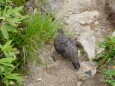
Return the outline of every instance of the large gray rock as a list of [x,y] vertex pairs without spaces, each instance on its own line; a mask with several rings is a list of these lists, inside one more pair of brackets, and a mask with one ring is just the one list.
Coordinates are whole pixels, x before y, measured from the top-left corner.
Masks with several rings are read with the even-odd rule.
[[95,53],[96,47],[95,38],[93,32],[90,27],[91,26],[85,26],[87,27],[83,27],[82,31],[79,37],[78,38],[79,43],[80,42],[83,47],[83,48],[87,54],[87,55],[90,61],[91,60],[95,58]]
[[73,23],[86,24],[91,24],[92,23],[99,18],[99,15],[100,13],[96,11],[85,11],[85,12],[78,14],[74,14],[69,16],[68,20],[65,22],[69,23]]

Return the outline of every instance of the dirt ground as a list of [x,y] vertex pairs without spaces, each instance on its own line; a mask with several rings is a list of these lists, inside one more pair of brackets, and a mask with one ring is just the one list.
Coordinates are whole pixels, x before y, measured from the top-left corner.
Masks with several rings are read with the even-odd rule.
[[54,49],[47,47],[43,49],[44,53],[40,55],[42,59],[43,58],[45,57],[48,58],[41,61],[47,60],[45,61],[49,62],[49,64],[45,64],[45,65],[39,67],[34,65],[30,65],[30,74],[26,76],[26,82],[24,86],[109,86],[106,83],[102,82],[103,78],[103,76],[99,74],[97,74],[92,78],[90,78],[86,80],[80,80],[78,76],[78,71],[74,69],[70,61],[69,61],[65,59],[61,56],[58,53],[56,61],[54,63],[53,58],[51,61],[52,55],[52,51],[53,53]]

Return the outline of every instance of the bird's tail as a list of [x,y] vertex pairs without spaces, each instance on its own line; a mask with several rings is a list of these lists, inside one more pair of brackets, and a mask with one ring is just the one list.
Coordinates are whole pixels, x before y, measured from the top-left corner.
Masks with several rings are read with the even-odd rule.
[[72,63],[75,69],[79,70],[80,66],[80,65],[79,61],[75,62],[74,60]]

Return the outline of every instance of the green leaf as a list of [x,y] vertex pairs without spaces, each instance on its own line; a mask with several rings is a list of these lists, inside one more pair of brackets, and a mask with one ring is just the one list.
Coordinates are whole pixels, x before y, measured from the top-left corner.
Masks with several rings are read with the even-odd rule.
[[1,27],[1,31],[5,39],[9,39],[9,35],[6,28],[5,24],[4,23]]
[[1,50],[3,46],[0,44],[0,45]]
[[0,64],[8,67],[13,67],[15,66],[10,63],[2,63]]
[[6,28],[8,32],[15,32],[16,34],[17,30],[16,31],[17,28],[9,24],[6,24]]
[[0,19],[5,20],[5,18],[0,16]]
[[102,80],[109,83],[113,86],[115,86],[115,80]]
[[6,76],[5,78],[9,79],[20,80],[21,80],[21,78],[20,74],[14,74],[16,73],[7,75]]
[[17,59],[10,57],[6,57],[8,58],[4,58],[0,59],[0,64],[6,63],[10,63],[14,61],[15,60]]
[[0,64],[2,68],[2,66],[11,67],[15,67],[13,66],[15,65],[11,64],[15,59],[16,58],[8,57],[6,58],[4,58],[0,59]]
[[10,46],[12,41],[13,40],[11,40],[7,42],[3,45],[2,50],[7,50],[11,48],[13,46]]
[[9,80],[5,79],[3,81],[6,86],[9,86],[8,81]]
[[108,70],[104,73],[107,75],[115,75],[115,69],[110,69],[112,70]]

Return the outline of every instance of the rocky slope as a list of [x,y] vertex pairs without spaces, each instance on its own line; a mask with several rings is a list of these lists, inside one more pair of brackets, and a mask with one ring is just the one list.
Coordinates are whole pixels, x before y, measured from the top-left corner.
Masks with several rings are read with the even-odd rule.
[[[65,26],[65,28],[64,29],[70,31],[68,32],[72,33],[73,38],[82,45],[82,49],[86,54],[87,55],[82,55],[81,50],[79,50],[79,57],[81,60],[81,67],[79,71],[74,70],[71,63],[67,60],[63,59],[63,57],[56,53],[53,47],[54,46],[49,45],[46,47],[42,48],[43,54],[39,54],[39,56],[44,65],[39,67],[33,64],[29,65],[31,74],[27,76],[27,83],[25,83],[25,86],[106,86],[108,85],[103,82],[102,83],[103,78],[102,75],[98,74],[96,74],[96,70],[97,66],[93,61],[92,63],[92,59],[94,59],[96,54],[96,49],[98,48],[97,43],[100,40],[102,40],[102,37],[114,31],[114,27],[110,20],[107,18],[111,15],[110,14],[114,15],[114,5],[111,5],[111,3],[107,6],[107,0],[52,0],[48,0],[48,5],[43,6],[44,9],[47,8],[46,10],[52,9],[52,12],[56,11],[57,13],[56,18],[58,19],[63,18],[63,22],[62,22]],[[106,9],[112,9],[111,13],[110,11]],[[38,4],[34,2],[36,7]],[[56,57],[55,60],[52,58]],[[112,1],[110,0],[108,1],[110,2]],[[107,13],[108,11],[109,13],[109,14]]]

